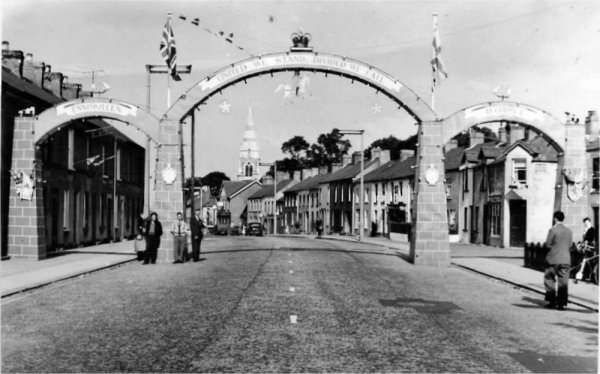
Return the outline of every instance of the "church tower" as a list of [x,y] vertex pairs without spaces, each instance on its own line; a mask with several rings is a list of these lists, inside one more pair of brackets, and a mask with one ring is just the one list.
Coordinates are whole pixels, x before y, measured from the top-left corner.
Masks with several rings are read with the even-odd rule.
[[256,133],[255,133],[251,106],[249,106],[246,128],[244,132],[243,141],[240,150],[237,179],[241,181],[244,180],[253,180],[259,178],[259,165],[260,161],[259,152],[259,147],[256,138]]

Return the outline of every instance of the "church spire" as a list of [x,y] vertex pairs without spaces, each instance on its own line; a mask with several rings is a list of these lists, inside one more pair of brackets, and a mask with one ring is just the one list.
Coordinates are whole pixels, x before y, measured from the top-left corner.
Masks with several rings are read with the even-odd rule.
[[256,133],[254,127],[253,114],[251,105],[249,105],[246,127],[244,132],[243,139],[240,149],[238,175],[238,180],[249,180],[258,178],[259,174],[260,152],[256,137]]

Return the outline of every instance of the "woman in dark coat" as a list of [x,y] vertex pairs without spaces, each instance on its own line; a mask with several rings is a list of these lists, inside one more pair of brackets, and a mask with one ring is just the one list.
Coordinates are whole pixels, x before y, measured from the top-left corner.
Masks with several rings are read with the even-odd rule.
[[160,245],[160,238],[163,232],[161,224],[156,213],[152,211],[150,218],[146,224],[146,248],[143,265],[150,263],[155,264],[157,256],[157,251]]

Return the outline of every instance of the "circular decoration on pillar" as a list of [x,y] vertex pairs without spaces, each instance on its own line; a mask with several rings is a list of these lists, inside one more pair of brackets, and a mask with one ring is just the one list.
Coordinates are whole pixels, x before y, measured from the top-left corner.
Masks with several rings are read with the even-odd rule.
[[162,172],[163,181],[167,184],[173,184],[177,176],[177,172],[169,162],[165,167]]
[[567,195],[571,201],[575,202],[579,200],[583,197],[583,184],[581,183],[568,183],[567,186]]
[[435,167],[433,164],[430,164],[428,169],[425,172],[425,178],[426,182],[430,185],[435,185],[439,180],[439,172]]

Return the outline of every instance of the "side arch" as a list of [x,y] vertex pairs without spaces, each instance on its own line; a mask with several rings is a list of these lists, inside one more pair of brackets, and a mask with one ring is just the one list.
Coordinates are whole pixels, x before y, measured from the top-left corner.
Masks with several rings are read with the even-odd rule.
[[64,124],[75,120],[89,118],[104,118],[118,121],[113,125],[118,131],[122,126],[131,125],[149,137],[154,143],[159,144],[158,128],[159,120],[145,110],[135,105],[111,98],[94,97],[92,98],[86,98],[76,99],[56,105],[39,114],[36,118],[34,132],[34,145],[44,141],[59,129]]
[[375,88],[385,94],[409,112],[418,122],[435,120],[437,117],[433,110],[416,94],[393,76],[367,64],[356,60],[337,55],[313,52],[286,52],[254,57],[237,62],[210,75],[198,83],[181,95],[165,114],[163,120],[181,122],[198,106],[217,93],[229,86],[252,77],[271,73],[298,70],[340,75]]
[[482,103],[461,110],[444,119],[442,123],[442,144],[444,144],[457,134],[476,125],[494,122],[505,121],[518,123],[526,127],[535,128],[552,144],[560,150],[565,150],[565,125],[549,113],[529,105],[515,102],[497,101],[495,102]]

